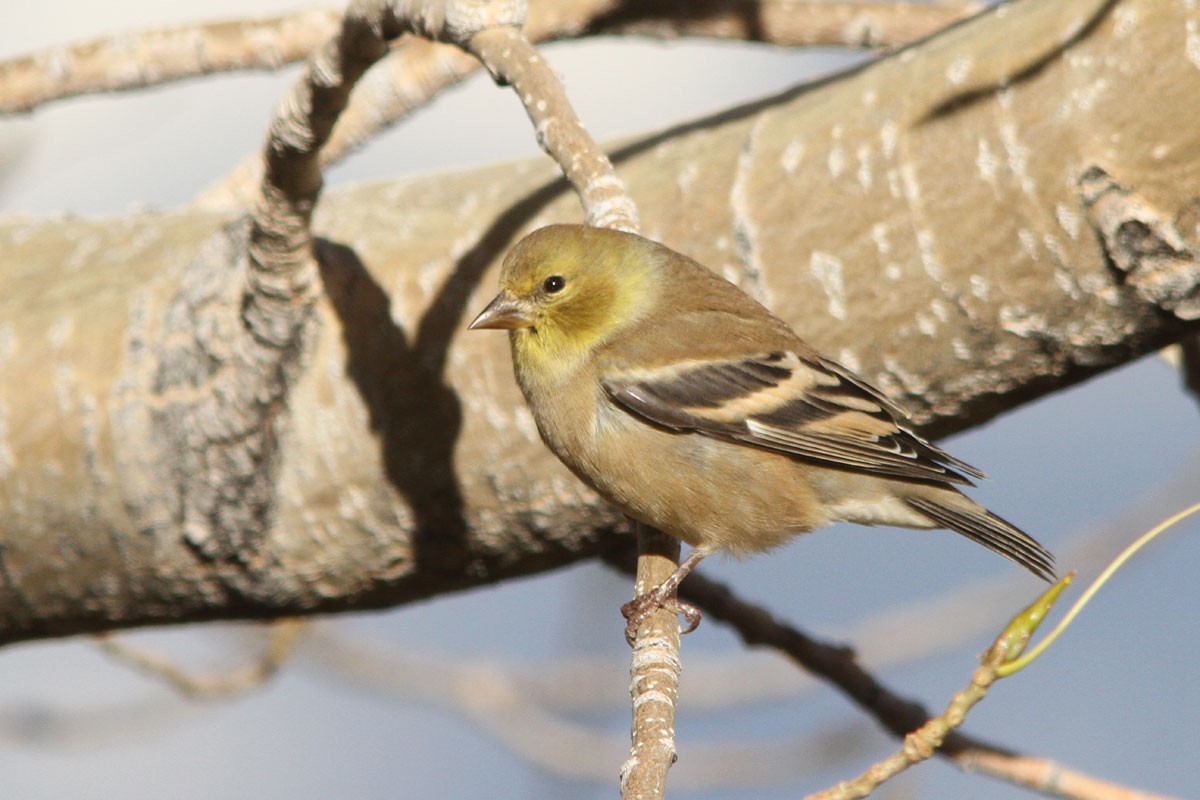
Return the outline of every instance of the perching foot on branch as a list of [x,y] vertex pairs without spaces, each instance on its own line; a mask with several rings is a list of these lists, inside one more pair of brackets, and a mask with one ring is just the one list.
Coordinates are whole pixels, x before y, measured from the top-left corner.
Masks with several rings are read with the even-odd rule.
[[688,603],[678,600],[676,594],[679,584],[707,554],[694,549],[672,574],[661,584],[650,591],[639,595],[621,607],[621,611],[627,622],[625,635],[629,646],[633,646],[638,628],[652,614],[660,608],[666,609],[684,617],[685,624],[680,633],[686,634],[694,631],[701,621],[702,615],[698,608]]

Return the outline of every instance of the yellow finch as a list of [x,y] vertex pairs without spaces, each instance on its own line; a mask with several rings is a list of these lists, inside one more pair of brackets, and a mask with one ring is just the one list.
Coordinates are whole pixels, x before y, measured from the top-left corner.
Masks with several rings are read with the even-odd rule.
[[904,412],[852,371],[820,355],[761,304],[690,258],[638,235],[577,225],[555,225],[537,230],[515,245],[503,263],[499,293],[469,327],[508,329],[517,379],[545,443],[582,480],[628,515],[687,542],[694,550],[669,580],[631,605],[630,631],[658,605],[681,609],[673,595],[679,582],[704,556],[723,549],[737,555],[774,549],[795,535],[836,522],[954,530],[1049,580],[1054,557],[1030,536],[968,498],[956,488],[983,474],[903,427]]

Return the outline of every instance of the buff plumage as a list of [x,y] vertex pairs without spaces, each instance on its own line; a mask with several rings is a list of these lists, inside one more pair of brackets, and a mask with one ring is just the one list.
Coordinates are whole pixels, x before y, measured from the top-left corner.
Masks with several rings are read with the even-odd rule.
[[503,264],[499,293],[470,327],[509,329],[515,374],[546,445],[582,480],[631,517],[675,536],[694,547],[693,555],[663,596],[705,555],[722,550],[739,555],[770,550],[798,534],[835,522],[954,530],[1047,579],[1053,576],[1052,554],[1025,533],[965,496],[958,488],[983,475],[905,428],[906,415],[880,392],[847,369],[817,353],[761,304],[696,262],[660,244],[633,234],[576,225],[554,225],[534,232],[514,246]]

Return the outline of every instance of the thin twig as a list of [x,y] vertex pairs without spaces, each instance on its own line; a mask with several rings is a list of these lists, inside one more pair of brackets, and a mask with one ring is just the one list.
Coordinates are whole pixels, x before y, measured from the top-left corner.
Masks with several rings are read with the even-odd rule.
[[[637,232],[638,212],[608,158],[584,129],[568,99],[559,77],[539,54],[521,30],[511,27],[492,27],[471,35],[466,47],[475,54],[499,83],[511,85],[523,104],[536,131],[539,144],[555,160],[582,203],[586,224]],[[667,772],[676,759],[674,740],[674,716],[681,668],[678,619],[674,613],[661,608],[638,629],[633,645],[630,689],[633,711],[631,756],[621,768],[621,797],[654,800],[664,797]],[[679,541],[639,525],[639,563],[635,590],[641,594],[665,580],[678,565]]]
[[583,205],[586,224],[628,231],[638,231],[637,210],[608,158],[587,133],[574,111],[556,74],[520,30],[509,28],[493,28],[479,33],[470,40],[469,48],[489,70],[498,82],[511,85],[522,102],[534,126],[539,144],[559,165]]
[[[679,677],[682,669],[680,653],[680,628],[677,613],[661,607],[648,617],[637,630],[633,646],[630,693],[633,705],[632,744],[630,756],[620,769],[621,800],[660,800],[665,796],[667,773],[677,758],[674,729]],[[638,557],[634,595],[647,593],[667,579],[678,565],[680,549],[679,541],[644,525],[638,524]]]
[[807,795],[806,800],[850,800],[869,796],[878,786],[908,768],[931,757],[943,743],[947,735],[961,724],[969,710],[984,698],[997,677],[996,669],[1003,659],[990,653],[988,659],[975,670],[968,686],[954,695],[943,714],[928,720],[920,727],[906,734],[901,748],[890,756],[872,766],[857,778],[841,782],[828,789]]
[[954,696],[942,714],[927,721],[919,728],[905,735],[900,750],[875,764],[855,779],[841,782],[827,790],[809,795],[807,800],[852,800],[868,796],[883,783],[907,769],[933,756],[942,745],[951,731],[961,726],[969,710],[985,698],[990,688],[1001,677],[1000,670],[1020,655],[1063,591],[1072,582],[1069,574],[1045,592],[1031,605],[1013,618],[980,659],[980,665],[973,673],[969,685]]

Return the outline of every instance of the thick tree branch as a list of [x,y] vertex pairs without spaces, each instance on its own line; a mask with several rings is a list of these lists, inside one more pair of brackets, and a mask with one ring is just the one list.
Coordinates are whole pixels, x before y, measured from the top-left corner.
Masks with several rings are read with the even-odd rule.
[[[545,569],[594,555],[624,523],[544,451],[511,379],[507,349],[493,337],[460,337],[467,315],[491,295],[495,260],[525,229],[578,217],[577,206],[551,168],[523,164],[342,191],[328,196],[315,216],[321,277],[327,296],[314,307],[326,333],[309,344],[308,369],[296,377],[281,424],[273,513],[252,566],[234,579],[196,552],[174,512],[145,516],[146,497],[172,491],[171,476],[154,478],[138,468],[164,441],[139,423],[165,407],[146,392],[163,352],[194,336],[207,304],[238,310],[228,274],[190,271],[205,239],[227,265],[246,248],[243,228],[211,239],[227,220],[199,212],[105,220],[10,220],[0,227],[0,633],[1,641],[203,619],[263,617],[385,606]],[[757,293],[810,340],[904,402],[927,433],[953,431],[1152,351],[1196,329],[1115,269],[1085,178],[1098,168],[1181,234],[1200,174],[1200,125],[1190,125],[1200,73],[1187,58],[1186,12],[1148,0],[1126,0],[1056,51],[1033,71],[962,103],[963,70],[1036,31],[1026,16],[1052,2],[1012,4],[849,75],[628,145],[614,157],[649,235],[696,257]],[[182,398],[209,388],[184,382],[172,389]]]
[[[365,0],[350,5],[336,34],[311,57],[307,69],[285,97],[271,123],[263,153],[263,173],[244,235],[236,226],[217,236],[193,263],[168,315],[171,344],[153,340],[138,350],[145,357],[138,369],[143,382],[126,386],[128,413],[123,417],[127,438],[151,440],[156,447],[140,449],[132,460],[142,487],[132,510],[140,528],[151,529],[165,520],[183,526],[187,542],[234,584],[244,579],[243,572],[259,569],[260,542],[270,525],[280,458],[279,428],[308,342],[315,333],[313,307],[319,292],[319,273],[312,245],[311,218],[324,181],[319,153],[360,76],[387,51],[389,41],[408,31],[467,44],[484,33],[522,23],[524,6],[517,2],[492,3],[458,0],[444,4],[433,0],[388,3]],[[170,492],[155,491],[169,477]]]

